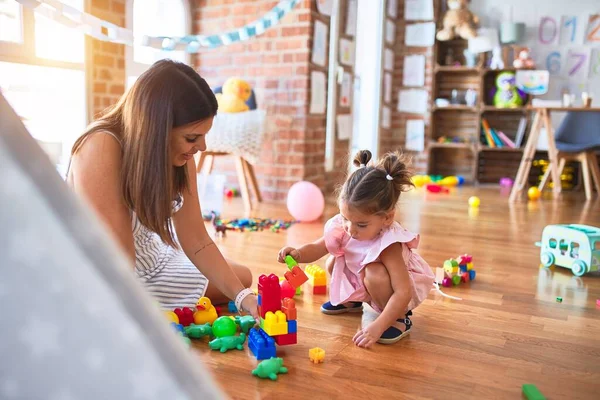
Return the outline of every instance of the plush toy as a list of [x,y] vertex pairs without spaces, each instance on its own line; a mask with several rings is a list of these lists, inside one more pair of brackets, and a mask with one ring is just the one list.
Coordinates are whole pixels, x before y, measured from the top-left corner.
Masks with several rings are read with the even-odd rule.
[[520,51],[517,59],[514,60],[513,64],[514,68],[519,69],[535,69],[535,64],[533,60],[530,55],[530,50],[526,48]]
[[443,20],[443,28],[438,32],[436,36],[438,40],[443,41],[451,40],[458,36],[464,39],[470,39],[476,37],[476,29],[479,23],[479,18],[468,9],[468,0],[447,0],[448,9],[445,14]]
[[516,78],[514,72],[502,72],[497,76],[495,93],[493,95],[493,101],[495,107],[502,108],[514,108],[522,106],[526,95],[516,87]]
[[248,111],[249,109],[246,103],[251,94],[251,89],[249,84],[245,81],[239,78],[234,77],[226,80],[222,87],[222,94],[216,94],[220,112],[230,113],[234,113]]

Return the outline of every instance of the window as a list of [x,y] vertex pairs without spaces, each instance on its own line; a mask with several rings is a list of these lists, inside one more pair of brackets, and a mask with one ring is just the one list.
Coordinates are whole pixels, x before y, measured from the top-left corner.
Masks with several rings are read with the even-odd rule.
[[190,33],[191,27],[190,9],[188,1],[182,0],[129,0],[127,6],[127,27],[133,30],[135,46],[126,48],[126,63],[127,83],[129,87],[140,74],[156,61],[167,58],[189,63],[190,56],[184,51],[164,51],[139,44],[144,36],[184,36]]
[[566,240],[562,239],[561,238],[559,245],[559,249],[562,255],[565,255],[568,249],[568,244]]
[[571,246],[570,257],[575,259],[579,258],[580,245],[576,242],[571,242]]
[[22,6],[14,0],[0,0],[0,42],[5,42],[22,43],[23,39]]
[[600,251],[600,240],[596,240],[594,243],[593,251]]
[[553,249],[556,249],[557,245],[557,240],[553,238],[552,237],[549,241],[549,247]]
[[[72,143],[85,130],[86,120],[86,101],[84,66],[84,34],[38,14],[13,0],[0,0],[0,90],[19,116],[31,134],[48,153],[53,161],[58,164],[64,164],[68,159]],[[84,0],[61,0],[66,4],[83,11]]]

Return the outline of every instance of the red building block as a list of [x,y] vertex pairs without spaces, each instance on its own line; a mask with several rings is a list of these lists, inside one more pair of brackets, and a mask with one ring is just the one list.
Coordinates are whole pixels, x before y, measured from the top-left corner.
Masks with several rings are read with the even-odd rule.
[[300,286],[308,280],[307,276],[297,265],[292,268],[292,270],[285,273],[284,276],[290,285],[295,289]]
[[184,307],[183,309],[181,308],[175,308],[174,313],[178,316],[179,320],[179,323],[184,326],[188,326],[192,323],[194,323],[194,318],[193,316],[194,312],[191,308]]
[[327,292],[327,287],[325,286],[314,286],[313,289],[313,294],[326,294]]
[[281,309],[281,290],[278,276],[274,274],[267,276],[263,274],[259,278],[258,289],[261,296],[261,306],[260,311],[261,315],[264,319],[266,313],[270,311],[273,313]]
[[297,333],[287,333],[289,334],[274,336],[275,341],[279,346],[283,346],[288,345],[297,344]]
[[297,319],[297,310],[295,306],[295,302],[293,299],[289,298],[285,298],[284,297],[282,306],[281,311],[283,311],[286,316],[288,321],[295,320]]

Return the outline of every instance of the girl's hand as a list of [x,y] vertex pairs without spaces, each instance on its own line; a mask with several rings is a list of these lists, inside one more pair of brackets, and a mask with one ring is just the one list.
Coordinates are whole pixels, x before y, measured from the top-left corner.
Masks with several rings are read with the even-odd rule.
[[260,317],[258,311],[257,296],[255,295],[248,295],[242,302],[241,306],[242,306],[243,311],[245,311],[249,313],[253,316],[257,323],[260,323]]
[[278,262],[283,263],[285,263],[285,258],[288,254],[289,255],[295,259],[297,261],[299,261],[300,255],[299,251],[297,249],[290,247],[284,247],[279,251],[278,256]]
[[358,347],[369,348],[374,344],[375,344],[380,337],[383,332],[377,328],[375,324],[371,324],[365,328],[358,331],[353,338],[353,341]]

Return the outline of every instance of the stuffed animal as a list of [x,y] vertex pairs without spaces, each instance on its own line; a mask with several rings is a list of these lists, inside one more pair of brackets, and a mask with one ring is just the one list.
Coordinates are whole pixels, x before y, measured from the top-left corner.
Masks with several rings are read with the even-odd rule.
[[500,46],[497,46],[493,48],[492,53],[492,57],[490,63],[490,69],[496,70],[499,69],[504,69],[504,63],[502,59],[502,50]]
[[468,9],[468,0],[447,0],[448,9],[445,14],[443,20],[443,28],[438,32],[436,36],[438,40],[443,41],[451,40],[458,36],[464,39],[470,39],[476,37],[476,29],[479,23],[479,18]]
[[530,50],[526,48],[520,51],[517,59],[514,60],[513,64],[514,68],[519,69],[535,69],[535,63],[531,57],[530,54]]
[[493,99],[494,106],[501,108],[514,108],[522,106],[526,95],[516,87],[516,78],[514,72],[501,72],[496,79],[496,87]]
[[216,94],[217,99],[219,106],[219,111],[227,113],[234,113],[248,111],[249,109],[246,102],[251,95],[251,87],[247,82],[239,78],[233,77],[226,80],[222,87],[222,94]]

